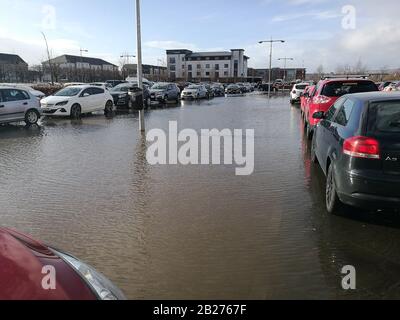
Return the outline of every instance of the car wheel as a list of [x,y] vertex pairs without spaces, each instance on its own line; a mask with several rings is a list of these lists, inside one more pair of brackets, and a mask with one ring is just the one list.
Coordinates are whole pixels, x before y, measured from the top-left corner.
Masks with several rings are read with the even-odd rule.
[[145,103],[145,105],[146,109],[150,108],[151,103],[151,99],[150,98],[146,98]]
[[311,162],[317,164],[318,162],[318,160],[316,156],[315,149],[316,146],[315,145],[316,141],[315,136],[314,134],[311,145],[311,154],[310,159],[311,157]]
[[112,114],[113,110],[113,102],[109,100],[110,101],[107,101],[104,111],[105,115],[109,115]]
[[294,105],[294,100],[291,99],[290,102],[291,105]]
[[37,124],[38,121],[40,116],[38,112],[35,110],[28,110],[25,115],[25,123],[28,125],[32,125]]
[[70,115],[71,119],[80,119],[81,117],[81,107],[78,105],[76,104],[71,107]]
[[334,175],[333,164],[331,164],[328,169],[328,171],[326,183],[326,207],[327,211],[331,214],[335,214],[338,213],[341,208],[343,208],[343,204],[338,197],[334,179]]
[[168,103],[168,99],[169,99],[168,95],[165,95],[164,98],[164,103],[168,104],[166,103]]
[[306,136],[308,140],[311,140],[313,135],[313,133],[311,129],[311,127],[307,122],[306,127]]

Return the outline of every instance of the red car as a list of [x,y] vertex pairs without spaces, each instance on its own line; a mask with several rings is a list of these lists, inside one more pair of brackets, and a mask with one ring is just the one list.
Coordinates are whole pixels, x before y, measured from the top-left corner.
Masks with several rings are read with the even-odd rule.
[[24,234],[8,229],[0,228],[0,300],[121,300],[126,299],[121,291],[102,275],[92,268],[74,257],[53,248],[48,247]]
[[313,118],[314,113],[322,111],[327,112],[334,103],[341,97],[347,94],[367,92],[379,91],[378,87],[373,81],[362,78],[326,78],[318,83],[314,94],[310,96],[309,102],[305,107],[305,124],[307,132],[307,137],[311,139],[315,126],[321,121]]
[[307,105],[309,104],[310,98],[313,94],[315,90],[316,86],[312,85],[306,88],[304,93],[301,98],[301,113],[303,117],[305,113]]

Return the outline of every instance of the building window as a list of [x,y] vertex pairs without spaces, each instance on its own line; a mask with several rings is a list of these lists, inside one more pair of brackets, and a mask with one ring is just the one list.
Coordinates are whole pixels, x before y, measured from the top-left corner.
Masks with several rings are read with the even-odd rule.
[[218,79],[219,77],[219,72],[215,72],[215,78]]
[[176,69],[175,65],[171,65],[170,67],[170,71],[176,71]]
[[210,76],[210,72],[206,72],[206,76]]
[[201,72],[197,72],[197,76],[200,77],[201,76]]
[[202,59],[199,57],[198,56],[197,61],[200,61]]
[[185,60],[185,57],[182,57],[182,62],[186,61]]
[[226,69],[229,68],[229,64],[225,64],[224,66]]
[[228,76],[229,75],[227,70],[226,72],[225,70],[224,75],[224,76]]
[[188,70],[191,71],[192,71],[192,65],[188,65]]
[[197,69],[201,69],[201,64],[198,64],[197,67]]
[[170,61],[170,64],[175,64],[176,63],[176,59],[173,57],[171,57],[169,61]]
[[219,64],[216,64],[215,66],[215,70],[219,70]]
[[185,65],[182,65],[182,69],[185,69]]
[[206,60],[210,60],[210,57],[206,57]]
[[209,69],[210,68],[210,64],[206,64],[206,68]]

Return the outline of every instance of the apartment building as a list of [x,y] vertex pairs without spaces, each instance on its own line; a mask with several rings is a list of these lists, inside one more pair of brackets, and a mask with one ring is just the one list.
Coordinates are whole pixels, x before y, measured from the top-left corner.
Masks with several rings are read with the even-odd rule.
[[217,52],[195,52],[185,49],[177,49],[175,50],[167,50],[167,67],[169,75],[169,79],[172,81],[219,81],[224,82],[241,80],[247,78],[249,56],[248,58],[244,53],[244,49],[233,49],[229,51]]

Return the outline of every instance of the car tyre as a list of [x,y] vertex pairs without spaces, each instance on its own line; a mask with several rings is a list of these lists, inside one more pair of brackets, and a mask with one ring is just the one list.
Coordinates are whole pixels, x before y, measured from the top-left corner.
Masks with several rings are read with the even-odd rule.
[[318,162],[318,161],[315,150],[315,135],[314,135],[312,140],[311,147],[311,154],[310,158],[312,163],[317,164]]
[[306,127],[306,134],[307,140],[311,141],[310,140],[312,139],[313,133],[311,129],[311,127],[307,122]]
[[75,104],[71,107],[70,114],[71,119],[76,120],[76,119],[80,119],[81,117],[81,107],[77,104]]
[[333,164],[331,164],[328,169],[328,172],[326,182],[326,208],[329,214],[338,214],[344,206],[343,204],[338,197],[335,183],[334,178],[334,173]]
[[106,103],[104,111],[105,115],[109,115],[112,114],[113,110],[113,106],[114,106],[113,102],[109,100],[110,101],[106,101],[108,102]]
[[39,113],[35,110],[28,110],[25,115],[25,121],[26,125],[33,125],[37,124],[38,121],[40,117]]

